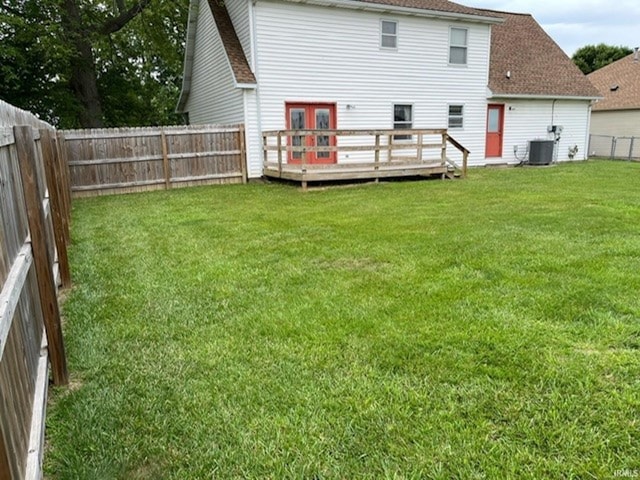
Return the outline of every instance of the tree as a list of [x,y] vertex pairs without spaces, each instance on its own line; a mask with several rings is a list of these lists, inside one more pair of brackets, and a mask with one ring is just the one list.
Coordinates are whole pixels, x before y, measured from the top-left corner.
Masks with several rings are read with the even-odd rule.
[[587,45],[577,50],[571,58],[584,74],[588,74],[620,59],[632,53],[632,49],[624,46],[612,46],[602,43],[598,45]]
[[0,0],[0,37],[3,47],[0,51],[0,98],[39,114],[42,118],[62,127],[89,127],[164,124],[179,122],[179,117],[173,113],[179,90],[188,2],[177,0],[115,0],[111,2],[96,0]]

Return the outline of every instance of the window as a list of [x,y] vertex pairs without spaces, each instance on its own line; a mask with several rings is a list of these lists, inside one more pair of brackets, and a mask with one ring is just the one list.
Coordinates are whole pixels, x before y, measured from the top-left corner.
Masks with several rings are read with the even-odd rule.
[[395,21],[381,20],[381,37],[380,44],[382,48],[397,49],[398,23]]
[[463,105],[449,105],[448,110],[448,128],[463,128]]
[[449,64],[467,65],[467,44],[468,30],[463,28],[452,28],[450,30],[450,41]]
[[[403,130],[412,128],[412,105],[402,104],[395,104],[394,107],[394,117],[393,128],[397,130]],[[407,140],[411,139],[411,135],[394,135],[394,140]]]

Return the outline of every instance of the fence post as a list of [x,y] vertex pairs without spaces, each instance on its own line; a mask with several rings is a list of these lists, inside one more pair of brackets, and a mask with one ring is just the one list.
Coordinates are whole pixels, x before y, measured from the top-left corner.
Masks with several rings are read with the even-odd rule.
[[245,185],[247,182],[247,156],[245,140],[245,129],[244,124],[239,124],[238,135],[238,139],[240,154],[240,168],[242,175],[242,181]]
[[630,161],[632,160],[632,156],[634,147],[634,143],[635,137],[631,137],[630,141],[630,145],[628,159]]
[[67,288],[71,286],[71,278],[64,230],[62,197],[59,179],[61,177],[57,172],[56,152],[54,144],[54,138],[50,130],[43,128],[40,132],[43,161],[46,174],[46,183],[49,191],[49,195],[51,203],[51,213],[59,265],[62,284],[63,288]]
[[14,133],[18,160],[22,182],[26,207],[39,295],[48,343],[49,354],[51,361],[53,380],[56,385],[64,385],[68,383],[68,375],[59,308],[53,276],[51,256],[46,244],[45,217],[42,199],[37,177],[36,148],[31,126],[15,126]]
[[62,178],[61,190],[62,192],[62,199],[64,204],[65,214],[64,218],[66,243],[70,244],[71,201],[71,184],[70,171],[67,152],[67,146],[65,137],[62,132],[57,132],[57,149],[58,153],[57,158]]
[[162,152],[163,166],[165,181],[165,189],[171,189],[171,173],[168,155],[168,147],[165,133],[164,128],[161,128],[161,142]]
[[617,140],[615,136],[613,136],[612,139],[611,148],[610,159],[614,159],[615,157],[616,146]]

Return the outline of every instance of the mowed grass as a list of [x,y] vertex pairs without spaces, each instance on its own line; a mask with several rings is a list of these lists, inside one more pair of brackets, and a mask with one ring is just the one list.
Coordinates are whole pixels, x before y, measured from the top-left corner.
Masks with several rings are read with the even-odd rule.
[[381,478],[501,479],[532,478],[608,478],[640,468],[640,164],[601,161],[535,169],[471,170],[468,180],[385,183],[307,192],[281,184],[223,186],[75,200],[71,257],[75,286],[64,307],[66,343],[72,379],[71,387],[53,390],[47,417],[46,476],[51,479],[192,479],[261,478],[330,479]]

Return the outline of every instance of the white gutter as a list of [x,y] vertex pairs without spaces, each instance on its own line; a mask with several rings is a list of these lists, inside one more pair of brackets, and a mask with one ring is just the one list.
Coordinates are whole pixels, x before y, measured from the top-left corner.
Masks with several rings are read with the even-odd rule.
[[[332,7],[344,8],[356,10],[369,11],[381,13],[403,13],[408,15],[433,18],[449,20],[465,21],[473,23],[492,24],[499,24],[504,23],[505,19],[498,17],[493,17],[478,15],[465,14],[409,7],[405,7],[386,4],[370,3],[365,1],[353,0],[284,0],[291,3],[303,3],[313,5]],[[269,2],[274,0],[265,0]]]
[[488,97],[490,99],[504,98],[505,99],[526,99],[549,100],[576,100],[589,101],[598,100],[604,97],[582,96],[575,96],[553,95],[545,95],[523,94],[495,94],[491,93]]
[[195,50],[195,41],[200,0],[190,0],[187,30],[187,35],[185,47],[185,56],[182,86],[180,95],[176,109],[176,113],[184,113],[184,109],[190,93],[192,78],[193,63]]

